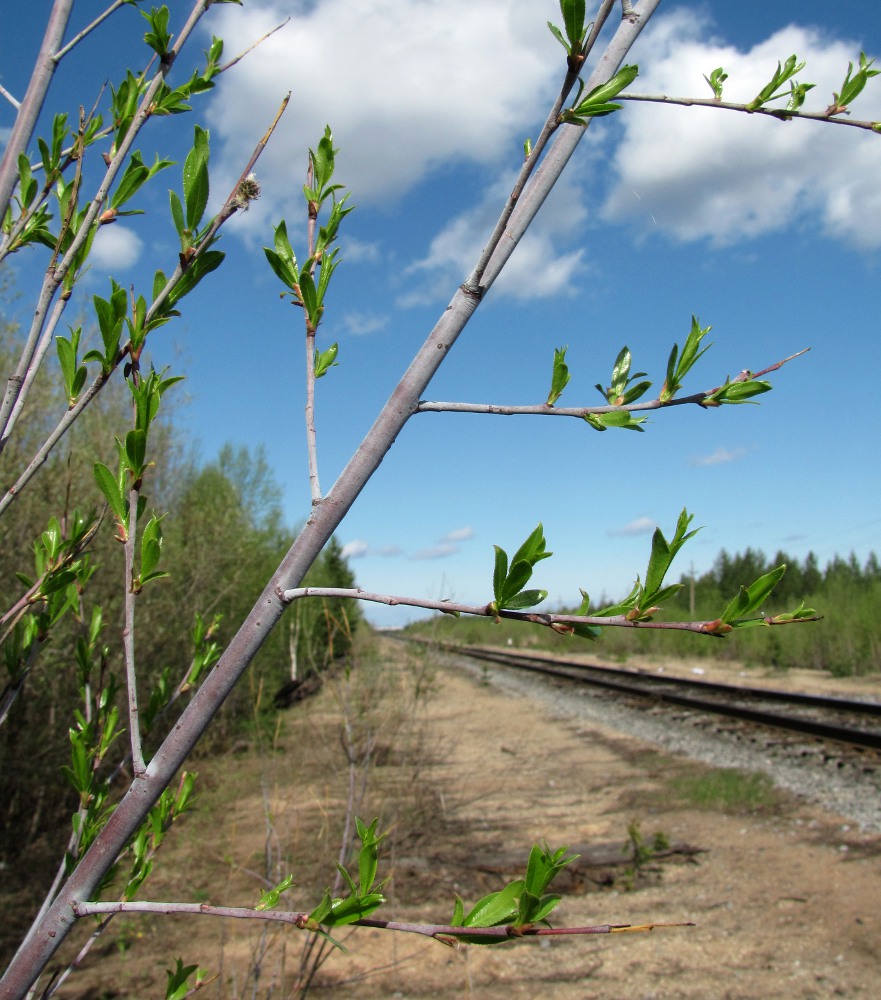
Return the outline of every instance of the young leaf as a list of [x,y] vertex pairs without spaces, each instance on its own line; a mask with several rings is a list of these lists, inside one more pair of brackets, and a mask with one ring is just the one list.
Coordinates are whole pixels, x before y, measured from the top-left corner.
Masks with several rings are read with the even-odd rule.
[[336,358],[338,353],[338,346],[335,342],[325,351],[320,351],[316,349],[314,359],[314,373],[316,379],[323,377],[331,367],[337,366]]
[[183,171],[183,183],[186,208],[187,229],[193,234],[197,231],[206,207],[209,194],[208,164],[209,156],[209,133],[197,125],[195,128],[194,143],[186,158]]
[[554,349],[554,356],[552,376],[552,386],[547,398],[546,405],[553,406],[560,396],[570,381],[570,373],[565,361],[567,347],[563,347]]
[[119,523],[124,525],[127,520],[127,504],[123,497],[122,492],[116,479],[106,466],[100,463],[96,463],[93,468],[93,473],[98,486],[105,498],[114,516]]
[[785,572],[786,566],[782,565],[762,576],[747,588],[741,587],[739,593],[727,606],[721,617],[721,622],[725,624],[735,624],[738,620],[759,610]]

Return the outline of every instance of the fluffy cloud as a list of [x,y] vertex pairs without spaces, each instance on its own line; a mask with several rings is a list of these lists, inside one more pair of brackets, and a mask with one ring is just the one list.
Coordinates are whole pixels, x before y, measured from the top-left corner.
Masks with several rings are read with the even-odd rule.
[[143,247],[142,239],[133,231],[117,223],[100,227],[94,241],[89,263],[98,269],[105,269],[123,270],[135,264],[139,258]]
[[[881,189],[876,182],[881,168],[881,148],[855,129],[809,122],[784,123],[733,112],[632,103],[619,117],[624,134],[613,159],[618,180],[603,209],[608,220],[631,220],[644,230],[660,229],[682,241],[707,239],[719,247],[797,224],[806,224],[863,249],[881,246]],[[690,10],[655,19],[640,41],[639,62],[644,71],[631,89],[635,92],[702,97],[711,96],[703,76],[719,65],[729,74],[723,98],[748,103],[767,83],[777,63],[794,53],[808,64],[797,79],[818,84],[808,95],[806,110],[823,110],[841,84],[848,63],[858,59],[860,43],[827,39],[812,29],[790,25],[744,52],[713,38],[709,25]],[[855,105],[855,117],[881,119],[881,98],[871,83]]]
[[723,447],[718,447],[712,453],[702,456],[697,456],[691,459],[690,465],[697,467],[703,467],[729,463],[736,461],[744,457],[747,453],[745,448],[739,447],[730,450]]
[[463,527],[455,529],[447,533],[442,540],[452,542],[463,541],[471,539],[476,536],[474,530],[469,526],[463,526]]
[[401,549],[395,545],[388,545],[375,547],[365,540],[361,539],[355,539],[343,545],[342,552],[343,558],[350,559],[356,559],[371,556],[387,557],[396,556],[401,554]]
[[607,535],[611,537],[628,537],[639,536],[652,533],[657,526],[655,521],[647,517],[640,517],[619,528],[607,530]]
[[[220,81],[208,113],[219,155],[218,188],[229,189],[287,90],[292,92],[290,106],[258,166],[265,196],[239,224],[256,228],[277,215],[280,200],[290,201],[300,189],[308,145],[315,145],[328,122],[345,157],[345,182],[362,204],[397,198],[433,168],[452,162],[491,163],[542,115],[560,71],[557,44],[547,32],[532,0],[422,0],[417,4],[403,4],[398,0],[362,0],[354,11],[349,0],[324,0],[320,3],[251,0],[245,16],[233,5],[216,8],[209,28],[224,38],[227,53],[239,52],[288,17],[290,22],[270,37]],[[547,3],[547,16],[553,16],[555,4]]]
[[[495,293],[508,295],[521,300],[558,296],[571,290],[573,280],[586,268],[582,248],[560,253],[559,242],[576,238],[584,225],[587,214],[581,190],[571,174],[563,174],[533,225],[518,246],[494,287]],[[476,260],[499,215],[500,210],[514,183],[514,175],[507,175],[488,189],[482,201],[477,207],[454,218],[434,238],[425,257],[411,265],[405,272],[411,280],[412,290],[399,299],[399,305],[406,306],[425,304],[444,296],[448,298],[450,288],[463,280]]]
[[359,539],[355,539],[343,545],[341,554],[344,559],[351,559],[362,558],[369,554],[370,550],[370,546],[367,541]]
[[460,547],[452,542],[442,542],[437,545],[418,550],[412,553],[410,558],[417,561],[426,560],[430,560],[449,557],[459,552]]

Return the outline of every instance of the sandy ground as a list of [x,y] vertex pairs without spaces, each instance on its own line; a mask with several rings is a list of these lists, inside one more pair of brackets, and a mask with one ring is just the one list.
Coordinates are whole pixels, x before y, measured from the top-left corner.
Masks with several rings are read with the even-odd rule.
[[[841,819],[782,795],[756,813],[724,814],[687,807],[671,790],[672,777],[701,773],[701,765],[671,758],[614,731],[549,714],[549,709],[454,670],[442,669],[436,677],[437,694],[424,709],[423,739],[433,760],[404,795],[434,801],[428,828],[411,856],[394,856],[386,918],[447,922],[454,891],[470,903],[503,883],[500,873],[485,870],[517,857],[523,865],[532,842],[546,840],[553,847],[625,843],[628,825],[636,821],[646,838],[661,830],[668,839],[701,849],[697,856],[666,859],[630,881],[620,868],[598,873],[564,900],[554,916],[555,925],[694,921],[696,926],[633,934],[524,941],[496,948],[451,948],[411,935],[359,929],[346,942],[347,954],[334,953],[321,972],[316,997],[544,997],[610,999],[875,997],[881,995],[881,837],[863,836]],[[200,996],[251,997],[243,970],[261,945],[242,923],[166,921],[141,917],[122,922],[60,995],[79,998],[164,996],[164,969],[176,953],[219,974]],[[220,760],[208,780],[207,806],[223,797],[222,823],[216,808],[195,814],[169,847],[161,871],[185,864],[188,873],[175,888],[187,898],[252,905],[257,894],[245,871],[266,852],[262,805],[267,785],[258,788],[242,754],[237,766]],[[323,692],[286,739],[287,791],[273,803],[274,836],[289,822],[291,849],[314,837],[330,837],[327,804],[334,794],[290,765],[303,751],[304,735],[327,732]],[[290,995],[267,989],[282,963],[281,938],[274,938],[261,954],[263,977],[255,997]],[[302,939],[288,931],[283,959],[289,973]],[[150,898],[168,898],[171,890],[165,876],[158,875]]]

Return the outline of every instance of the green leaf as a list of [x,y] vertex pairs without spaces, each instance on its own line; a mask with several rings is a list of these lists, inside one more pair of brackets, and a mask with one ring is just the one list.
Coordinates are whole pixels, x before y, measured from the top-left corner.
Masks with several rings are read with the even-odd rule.
[[786,95],[780,88],[805,66],[804,62],[798,63],[797,56],[793,54],[782,64],[778,62],[777,68],[770,81],[750,103],[746,105],[747,109],[753,111],[762,107],[767,103]]
[[518,879],[509,883],[501,890],[489,894],[478,901],[472,909],[464,918],[462,926],[469,927],[490,927],[513,922],[518,912],[518,899],[525,886],[523,879]]
[[255,907],[256,910],[261,911],[274,909],[278,904],[281,894],[290,888],[294,885],[293,876],[291,873],[281,882],[273,888],[269,890],[262,891],[260,901]]
[[123,497],[116,478],[104,464],[96,463],[93,468],[93,473],[98,486],[105,498],[116,520],[121,524],[125,524],[127,520],[127,504]]
[[529,608],[539,604],[547,598],[548,594],[547,590],[523,590],[511,597],[501,603],[500,606],[508,610],[521,610]]
[[691,328],[680,357],[678,354],[678,345],[674,345],[668,361],[666,379],[663,389],[659,397],[662,403],[672,399],[681,388],[685,377],[697,361],[712,345],[700,346],[703,339],[713,327],[701,328],[698,319],[693,314]]
[[[169,190],[169,199],[173,223],[180,239],[181,239],[182,249],[185,250],[193,243],[187,234],[182,205],[178,196],[173,190]],[[154,290],[154,299],[156,294]]]
[[533,565],[540,560],[551,557],[552,553],[546,551],[546,542],[543,533],[543,526],[540,522],[513,556],[513,563],[526,561]]
[[570,51],[574,53],[579,52],[583,45],[585,14],[585,0],[560,0],[560,5],[567,37],[571,47]]
[[498,546],[494,546],[495,554],[493,581],[493,590],[495,599],[497,603],[504,593],[505,580],[507,576],[508,564],[508,560],[506,552]]
[[718,67],[712,71],[708,78],[705,74],[704,78],[712,90],[716,101],[721,100],[723,91],[723,84],[728,78],[728,74],[724,72],[723,67]]
[[163,539],[160,519],[153,516],[149,521],[143,531],[141,542],[141,557],[139,577],[139,587],[143,587],[147,583],[153,580],[168,576],[167,572],[156,570],[160,559]]
[[571,55],[571,50],[569,45],[564,38],[560,29],[549,21],[547,21],[547,26],[551,32],[564,48],[569,55]]
[[551,389],[547,398],[546,405],[553,406],[560,396],[570,381],[570,373],[565,361],[567,347],[562,347],[554,349],[554,354]]
[[168,29],[169,11],[166,5],[159,8],[153,8],[148,12],[142,10],[142,16],[147,20],[151,30],[145,33],[144,38],[145,42],[164,60],[168,54],[171,38]]
[[196,232],[205,210],[209,194],[208,162],[209,158],[209,133],[197,125],[195,131],[193,147],[186,157],[183,173],[183,183],[186,208],[187,228],[192,234]]
[[596,87],[583,98],[579,97],[576,104],[561,114],[559,121],[572,124],[586,125],[590,118],[606,115],[620,109],[621,105],[609,103],[610,99],[615,97],[634,81],[638,74],[638,65],[624,65],[609,81]]
[[762,576],[747,588],[741,587],[738,595],[727,606],[721,617],[722,624],[733,624],[736,620],[759,610],[784,574],[787,566],[781,565]]
[[320,351],[316,349],[314,359],[314,373],[316,379],[323,377],[331,367],[337,366],[338,344],[334,343],[325,351]]
[[133,429],[127,433],[125,441],[125,456],[126,464],[131,473],[134,480],[140,479],[143,475],[145,467],[147,440],[147,432],[142,429]]

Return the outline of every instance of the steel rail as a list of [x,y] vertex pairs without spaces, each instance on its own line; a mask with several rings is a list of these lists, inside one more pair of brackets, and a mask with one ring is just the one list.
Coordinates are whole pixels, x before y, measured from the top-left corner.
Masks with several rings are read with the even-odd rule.
[[792,715],[778,714],[727,701],[711,700],[692,694],[682,694],[672,690],[676,686],[705,694],[712,693],[727,699],[756,699],[828,711],[834,710],[872,717],[881,715],[881,704],[771,689],[749,687],[661,675],[651,675],[568,660],[475,647],[438,643],[408,637],[408,641],[436,647],[445,652],[604,688],[618,693],[738,719],[760,725],[795,732],[866,749],[881,750],[881,731],[864,730]]

